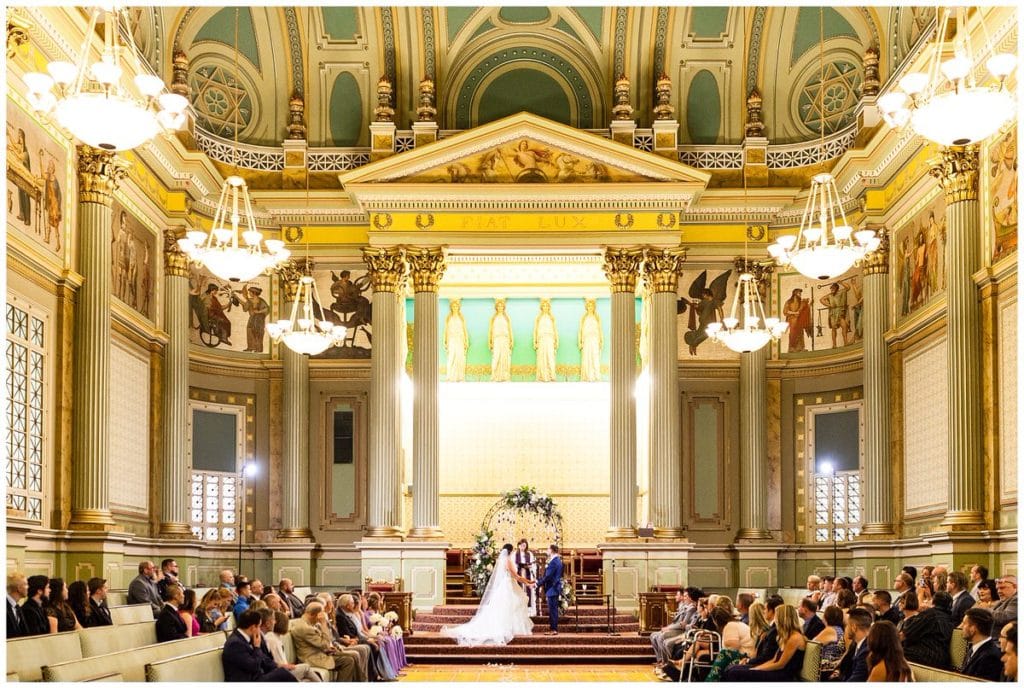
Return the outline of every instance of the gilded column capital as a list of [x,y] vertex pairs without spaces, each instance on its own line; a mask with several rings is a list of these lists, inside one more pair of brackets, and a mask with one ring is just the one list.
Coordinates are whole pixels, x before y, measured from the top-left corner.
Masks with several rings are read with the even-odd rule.
[[101,150],[85,145],[77,146],[78,160],[79,201],[96,203],[111,206],[113,198],[112,194],[127,175],[129,163],[111,152]]
[[380,248],[367,247],[362,249],[363,259],[368,267],[368,271],[374,292],[382,292],[401,293],[405,287],[406,267],[404,249],[400,247]]
[[445,272],[446,266],[444,249],[440,247],[428,248],[420,248],[412,247],[406,249],[405,254],[409,267],[414,292],[437,292],[440,280]]
[[942,148],[940,158],[929,171],[932,176],[938,179],[944,190],[946,203],[951,204],[963,201],[978,200],[979,178],[979,169],[980,165],[978,147],[973,145],[970,146],[951,146]]
[[611,285],[611,292],[616,293],[635,293],[641,263],[643,259],[643,248],[623,248],[605,247],[603,269]]
[[164,261],[164,276],[184,277],[188,278],[188,257],[178,246],[177,241],[181,236],[180,232],[173,228],[164,228],[163,233],[164,245],[163,249]]
[[312,266],[311,262],[304,259],[291,259],[284,264],[278,271],[281,286],[284,292],[285,299],[285,303],[291,303],[298,299],[299,295],[300,279],[304,274],[312,274]]
[[678,288],[678,274],[686,258],[686,249],[681,247],[665,249],[645,248],[644,252],[643,273],[645,282],[649,286],[652,293],[669,292],[675,294]]
[[[766,300],[769,290],[769,282],[774,270],[774,263],[749,259],[745,257],[736,257],[734,260],[734,268],[738,274],[746,273],[751,275],[761,298]],[[741,299],[744,297],[741,291]]]
[[875,228],[877,237],[880,241],[879,247],[874,251],[865,256],[861,262],[863,275],[880,274],[887,274],[889,271],[889,262],[890,240],[888,231],[883,228]]

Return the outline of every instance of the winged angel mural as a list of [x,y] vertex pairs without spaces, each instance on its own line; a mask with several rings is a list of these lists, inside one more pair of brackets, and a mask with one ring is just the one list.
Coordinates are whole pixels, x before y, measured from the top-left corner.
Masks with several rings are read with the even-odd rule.
[[696,356],[698,347],[708,338],[705,327],[712,322],[721,321],[724,317],[723,307],[726,300],[726,292],[732,270],[727,270],[714,279],[708,287],[707,282],[707,270],[703,270],[690,285],[686,297],[682,297],[677,300],[677,314],[685,314],[689,309],[689,318],[684,340],[689,348],[690,356]]

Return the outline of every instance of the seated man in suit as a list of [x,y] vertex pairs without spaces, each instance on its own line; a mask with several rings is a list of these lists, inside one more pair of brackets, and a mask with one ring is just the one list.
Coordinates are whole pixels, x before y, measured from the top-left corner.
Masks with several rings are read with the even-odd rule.
[[356,661],[353,657],[338,650],[333,644],[332,640],[327,634],[321,621],[324,614],[323,604],[318,601],[313,601],[306,605],[305,613],[300,618],[292,620],[289,626],[289,633],[292,637],[296,656],[299,662],[336,672],[336,681],[354,681],[356,676]]
[[963,663],[958,669],[961,674],[989,681],[999,681],[1003,667],[1000,648],[995,640],[991,638],[993,615],[989,609],[974,606],[965,612],[962,629],[968,644]]
[[91,614],[89,617],[89,627],[113,625],[109,608],[106,601],[108,588],[106,579],[96,577],[92,577],[87,583],[88,590],[90,595],[89,603],[91,610]]
[[184,591],[180,585],[174,583],[166,586],[165,590],[167,599],[156,621],[156,633],[158,642],[165,642],[187,638],[189,630],[186,623],[181,617],[178,611],[179,606],[184,602]]
[[138,566],[138,576],[132,580],[128,588],[127,604],[149,604],[153,610],[154,617],[158,616],[163,606],[160,594],[155,580],[156,570],[153,561],[141,561]]
[[34,575],[27,578],[28,588],[28,597],[20,609],[24,619],[27,635],[41,635],[50,633],[50,625],[44,609],[49,595],[49,578],[44,575]]
[[[655,658],[661,663],[667,663],[671,658],[667,646],[669,641],[682,635],[685,631],[685,624],[691,610],[694,606],[694,602],[690,600],[689,589],[680,589],[675,593],[676,611],[670,623],[659,630],[651,633],[650,639]],[[702,596],[698,595],[698,599]]]
[[297,618],[301,616],[303,612],[304,603],[295,593],[294,585],[292,579],[283,578],[279,583],[279,593],[282,598],[290,608],[290,614],[291,618]]
[[805,597],[797,609],[798,616],[802,619],[802,632],[807,639],[813,639],[824,630],[826,624],[817,616],[817,603],[809,597]]
[[23,613],[19,605],[19,601],[27,597],[28,585],[26,577],[22,573],[14,572],[7,576],[7,638],[21,637],[28,634]]
[[873,622],[873,615],[868,610],[861,608],[855,608],[850,610],[846,626],[846,637],[850,640],[850,644],[840,664],[840,680],[847,682],[866,682],[869,674],[867,663],[868,651],[867,637]]
[[238,626],[225,643],[222,656],[222,662],[226,682],[293,682],[297,680],[290,670],[282,667],[277,667],[272,657],[262,649],[265,641],[262,636],[260,614],[255,611],[247,610],[238,617]]

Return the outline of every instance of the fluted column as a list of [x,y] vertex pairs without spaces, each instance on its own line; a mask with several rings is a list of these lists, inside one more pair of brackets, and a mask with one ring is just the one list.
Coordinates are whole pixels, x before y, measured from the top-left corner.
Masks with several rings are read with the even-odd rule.
[[[769,346],[765,346],[755,351],[740,354],[740,527],[736,539],[769,539],[771,535],[767,527],[768,473],[767,438],[767,404],[766,381]],[[741,258],[735,261],[737,273],[752,273],[760,293],[765,296],[772,267]]]
[[984,467],[981,430],[981,335],[979,297],[973,277],[979,263],[980,216],[978,198],[979,160],[977,146],[957,147],[943,148],[941,162],[930,171],[940,182],[945,192],[947,236],[946,251],[947,337],[949,463],[948,504],[943,525],[957,528],[972,529],[984,526]]
[[369,402],[369,481],[367,537],[397,536],[401,534],[401,487],[398,479],[401,441],[400,419],[401,350],[397,325],[401,306],[401,298],[405,285],[405,257],[402,248],[363,248],[363,258],[368,267],[373,290],[373,307],[374,337],[371,361],[371,382]]
[[438,285],[446,267],[444,252],[441,248],[407,249],[406,255],[409,263],[414,293],[413,401],[413,527],[409,534],[414,537],[435,538],[442,535],[439,525],[439,472],[438,357]]
[[168,335],[163,371],[163,456],[161,492],[160,536],[171,538],[191,538],[189,511],[187,432],[188,417],[189,337],[189,303],[188,258],[176,245],[178,234],[174,229],[165,229],[163,233],[164,241],[164,328]]
[[889,236],[883,229],[879,235],[882,241],[881,246],[865,260],[863,268],[863,323],[864,371],[863,376],[865,407],[864,448],[865,459],[864,516],[862,534],[891,536],[894,532],[890,448],[889,358],[884,335],[888,329],[889,299]]
[[676,315],[678,273],[685,258],[685,249],[645,249],[643,274],[651,292],[650,353],[650,381],[651,387],[650,436],[651,490],[650,510],[656,537],[674,538],[683,536],[681,497],[683,489],[681,482],[681,467]]
[[111,272],[111,208],[114,190],[127,173],[127,164],[113,154],[86,146],[78,146],[79,212],[79,271],[84,276],[75,311],[73,418],[73,462],[71,527],[78,529],[105,530],[114,524],[109,508],[109,398],[111,326],[110,319]]
[[609,538],[628,538],[636,536],[636,487],[637,479],[635,385],[636,377],[636,359],[634,343],[635,317],[635,295],[640,264],[643,256],[642,249],[606,248],[603,267],[611,286],[610,415],[609,445],[610,451]]
[[[309,443],[308,439],[309,417],[309,360],[306,355],[299,353],[282,343],[280,349],[282,364],[282,401],[283,407],[281,525],[277,539],[305,539],[313,537],[309,526]],[[280,271],[281,281],[284,294],[283,313],[291,313],[295,301],[300,299],[300,278],[305,271],[293,264]]]

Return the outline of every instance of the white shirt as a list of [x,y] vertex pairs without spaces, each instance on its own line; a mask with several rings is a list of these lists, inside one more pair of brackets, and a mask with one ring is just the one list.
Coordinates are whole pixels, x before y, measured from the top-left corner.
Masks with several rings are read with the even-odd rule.
[[973,644],[972,645],[972,657],[976,655],[981,646],[993,639],[984,637],[981,640]]
[[969,593],[977,602],[979,599],[979,593],[978,591],[981,583],[980,579],[979,581],[975,583],[969,592]]

